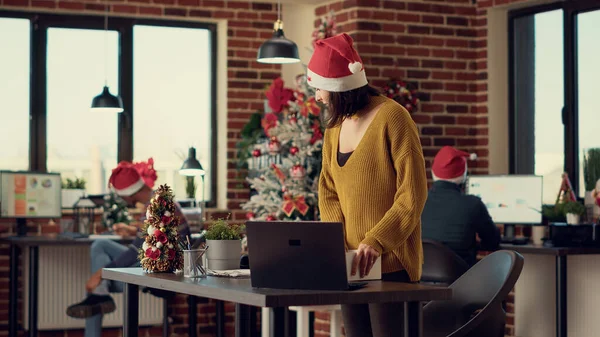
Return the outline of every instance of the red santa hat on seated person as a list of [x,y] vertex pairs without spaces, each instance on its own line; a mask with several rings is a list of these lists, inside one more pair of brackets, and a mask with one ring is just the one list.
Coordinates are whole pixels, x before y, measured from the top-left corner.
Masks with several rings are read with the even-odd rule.
[[432,167],[432,173],[434,180],[446,180],[458,183],[462,183],[466,177],[467,167],[467,158],[474,161],[478,156],[474,153],[470,154],[466,152],[458,150],[450,146],[444,146],[435,156]]
[[151,157],[147,162],[132,163],[124,161],[120,162],[116,168],[112,170],[112,173],[109,179],[109,186],[118,196],[131,196],[141,190],[144,185],[152,188],[157,178],[156,173],[153,167],[153,161]]
[[364,86],[368,83],[361,58],[353,46],[353,40],[348,34],[342,33],[329,38],[318,40],[315,44],[314,52],[307,66],[307,83],[311,86],[315,88],[332,92],[344,92],[359,88]]

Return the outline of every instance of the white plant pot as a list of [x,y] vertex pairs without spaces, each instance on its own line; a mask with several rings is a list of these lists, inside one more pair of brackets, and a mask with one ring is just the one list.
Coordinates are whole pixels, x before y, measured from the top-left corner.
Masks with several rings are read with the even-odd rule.
[[61,202],[62,208],[73,208],[75,203],[80,199],[80,198],[85,196],[85,190],[83,189],[62,189],[61,194]]
[[213,270],[225,270],[238,269],[240,268],[241,248],[241,240],[206,240],[206,245],[209,247],[205,254],[208,267]]
[[567,223],[571,225],[578,225],[580,221],[580,217],[578,214],[568,213],[567,212],[566,217]]

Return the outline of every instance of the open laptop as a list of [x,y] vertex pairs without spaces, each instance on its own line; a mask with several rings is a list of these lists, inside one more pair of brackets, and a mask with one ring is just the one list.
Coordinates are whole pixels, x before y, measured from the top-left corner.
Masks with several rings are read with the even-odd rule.
[[342,223],[311,221],[248,221],[246,225],[250,266],[251,286],[259,288],[298,289],[321,290],[352,290],[364,287],[367,283],[363,281],[352,282],[348,281],[343,227]]

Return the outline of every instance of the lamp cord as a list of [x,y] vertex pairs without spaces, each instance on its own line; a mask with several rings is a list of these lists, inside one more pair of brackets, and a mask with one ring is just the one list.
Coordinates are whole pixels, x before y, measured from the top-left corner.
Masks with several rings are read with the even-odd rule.
[[105,82],[105,86],[107,86],[107,57],[108,51],[107,53],[108,37],[108,17],[109,5],[106,5],[105,15],[104,22],[104,70]]
[[281,21],[281,1],[282,0],[278,1],[278,20]]

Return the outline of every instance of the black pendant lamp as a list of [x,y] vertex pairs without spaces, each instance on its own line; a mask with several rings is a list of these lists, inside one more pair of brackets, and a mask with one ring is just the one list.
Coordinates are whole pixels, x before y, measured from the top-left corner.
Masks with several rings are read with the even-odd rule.
[[200,175],[204,177],[205,171],[200,163],[196,158],[196,150],[193,146],[189,148],[188,158],[184,162],[182,166],[179,171],[180,174],[186,176],[193,176]]
[[104,26],[105,34],[105,58],[104,62],[105,78],[105,84],[102,93],[93,98],[92,102],[91,107],[94,112],[98,111],[107,112],[112,112],[119,113],[124,111],[123,104],[122,100],[120,96],[115,96],[111,94],[107,85],[107,80],[106,76],[107,72],[107,42],[108,20],[108,5],[107,10],[105,14]]
[[93,98],[92,104],[91,106],[94,111],[100,111],[120,113],[120,112],[124,111],[122,99],[118,96],[115,96],[110,93],[108,86],[105,85],[101,94]]
[[261,45],[258,51],[257,61],[261,63],[278,64],[288,64],[300,62],[299,54],[297,45],[292,41],[286,38],[283,31],[283,23],[281,20],[281,1],[278,4],[278,20],[275,22],[273,36]]

